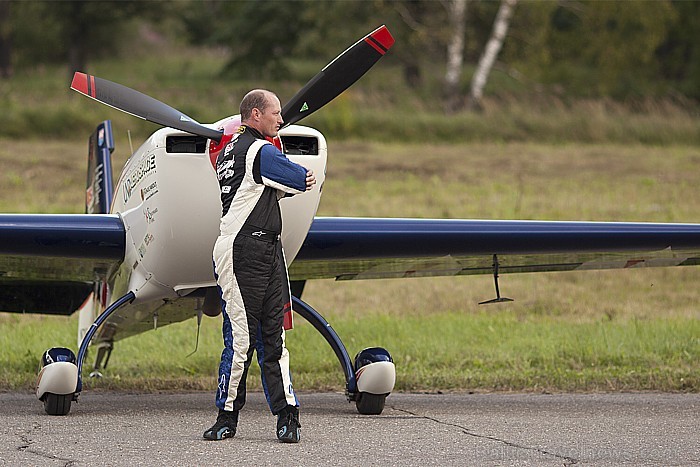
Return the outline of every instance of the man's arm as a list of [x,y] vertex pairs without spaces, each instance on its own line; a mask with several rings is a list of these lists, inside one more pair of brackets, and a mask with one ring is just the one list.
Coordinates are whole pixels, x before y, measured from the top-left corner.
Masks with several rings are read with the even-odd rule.
[[[261,183],[289,194],[298,194],[310,189],[307,182],[309,175],[308,171],[302,166],[291,161],[280,151],[274,146],[270,144],[263,145],[258,154],[260,171]],[[313,178],[311,186],[316,182],[313,173],[309,174]]]

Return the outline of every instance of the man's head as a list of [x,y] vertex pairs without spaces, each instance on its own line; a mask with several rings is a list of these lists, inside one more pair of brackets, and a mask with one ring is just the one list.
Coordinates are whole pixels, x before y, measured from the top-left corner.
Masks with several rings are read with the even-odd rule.
[[241,102],[240,106],[241,120],[243,124],[256,129],[265,136],[270,137],[275,137],[283,122],[281,115],[281,107],[280,102],[276,95],[269,91],[261,89],[255,89],[246,94]]

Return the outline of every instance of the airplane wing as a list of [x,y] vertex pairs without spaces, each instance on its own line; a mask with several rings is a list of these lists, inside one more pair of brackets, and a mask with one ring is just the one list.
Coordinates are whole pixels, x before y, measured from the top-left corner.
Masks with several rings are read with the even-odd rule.
[[92,291],[92,282],[123,260],[126,238],[124,226],[118,215],[14,214],[1,214],[0,219],[0,311],[57,314],[69,315],[77,309]]
[[[477,220],[358,218],[315,218],[304,244],[289,269],[291,281],[328,278],[348,280],[599,269],[694,265],[700,264],[700,224]],[[0,218],[0,310],[10,312],[44,313],[69,315],[79,307],[92,291],[93,283],[123,261],[126,238],[124,224],[118,215],[94,214],[90,215],[2,214]],[[182,321],[193,316],[190,300],[203,299],[205,290],[166,305],[169,311],[159,324]],[[109,337],[114,341],[152,328],[153,324],[149,314],[148,319],[138,320]]]
[[295,281],[324,278],[343,280],[509,273],[690,265],[700,264],[700,224],[592,222],[415,219],[349,218],[316,218],[302,247],[290,269],[290,279]]
[[[348,280],[485,274],[493,274],[498,263],[498,273],[534,272],[692,265],[700,265],[700,224],[481,220],[355,218],[318,217],[314,221],[304,244],[290,268],[290,280],[329,279]],[[1,214],[0,221],[0,305],[1,311],[71,314],[92,291],[92,282],[123,261],[126,237],[123,223],[118,215],[65,215]]]

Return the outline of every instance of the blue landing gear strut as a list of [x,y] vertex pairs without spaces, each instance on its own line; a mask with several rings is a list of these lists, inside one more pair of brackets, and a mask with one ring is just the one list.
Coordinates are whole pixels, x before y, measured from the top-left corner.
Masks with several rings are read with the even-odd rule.
[[107,307],[103,313],[99,315],[90,328],[83,339],[80,346],[77,358],[78,372],[78,382],[74,398],[75,401],[82,390],[82,369],[84,360],[86,356],[88,347],[94,335],[97,330],[111,314],[125,304],[132,302],[135,298],[135,294],[131,291],[126,294]]
[[350,401],[355,400],[357,392],[357,386],[355,372],[352,362],[344,345],[338,335],[326,320],[314,309],[296,296],[292,296],[293,304],[293,310],[309,322],[327,341],[335,353],[341,365],[345,375],[346,383],[346,395]]

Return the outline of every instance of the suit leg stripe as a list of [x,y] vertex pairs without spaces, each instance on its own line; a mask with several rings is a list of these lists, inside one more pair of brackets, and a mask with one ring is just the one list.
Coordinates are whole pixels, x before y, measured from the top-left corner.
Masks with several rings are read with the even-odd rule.
[[[281,336],[283,345],[283,351],[279,362],[280,366],[280,370],[284,386],[285,397],[288,405],[298,406],[299,404],[295,393],[293,390],[291,373],[289,365],[289,353],[286,347],[286,334],[283,327]],[[291,304],[291,288],[289,282],[288,275],[285,273],[285,282],[287,289],[290,302]],[[283,270],[287,271],[287,262],[284,250],[280,245],[283,264]]]
[[219,386],[217,394],[217,407],[227,410],[233,410],[233,403],[238,393],[239,384],[243,375],[250,341],[249,337],[247,320],[233,267],[232,248],[233,236],[229,236],[221,241],[217,241],[215,252],[220,261],[216,268],[220,275],[220,283],[228,285],[223,292],[224,307],[222,311],[224,315],[223,336],[225,344],[225,349],[222,355],[219,378]]

